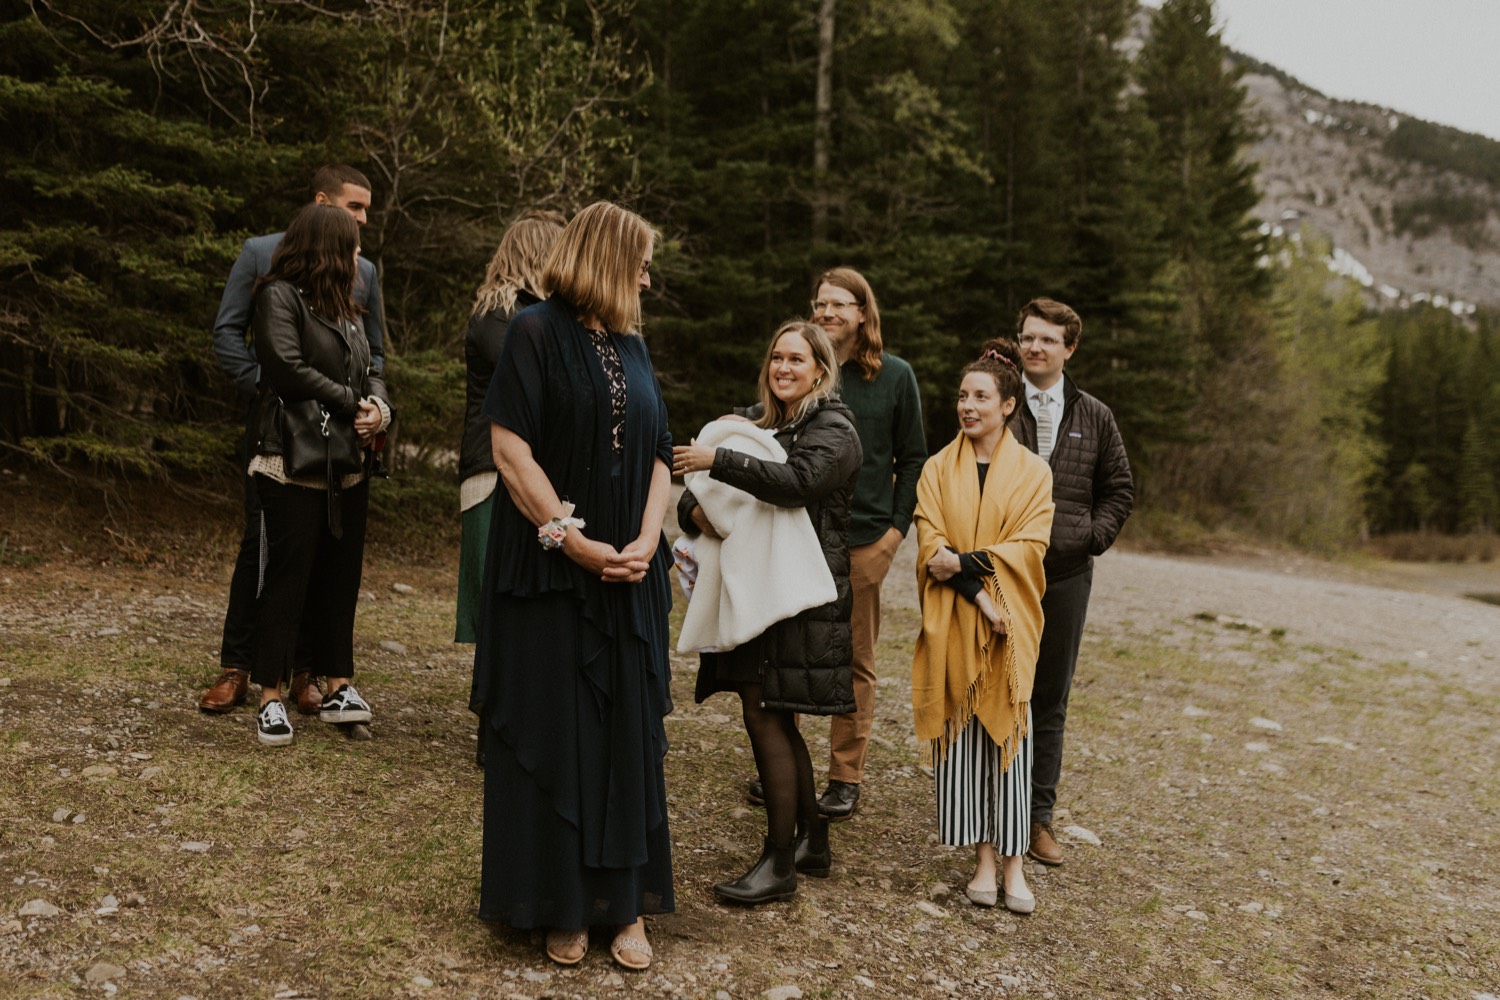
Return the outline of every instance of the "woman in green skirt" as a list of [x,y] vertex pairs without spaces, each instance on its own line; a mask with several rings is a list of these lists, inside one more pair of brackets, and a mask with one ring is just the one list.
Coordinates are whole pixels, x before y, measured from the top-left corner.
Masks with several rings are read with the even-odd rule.
[[471,310],[465,341],[467,375],[465,423],[460,455],[462,530],[455,642],[474,644],[477,634],[478,612],[493,495],[498,477],[491,453],[490,425],[481,408],[504,344],[507,326],[515,314],[545,297],[539,278],[543,264],[566,221],[559,212],[534,211],[526,213],[504,230]]

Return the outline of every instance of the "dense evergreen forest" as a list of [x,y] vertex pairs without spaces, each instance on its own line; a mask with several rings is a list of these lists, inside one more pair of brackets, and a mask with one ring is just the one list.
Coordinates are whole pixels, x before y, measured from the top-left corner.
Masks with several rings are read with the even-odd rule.
[[[1068,370],[1115,409],[1137,470],[1145,519],[1159,530],[1218,525],[1323,548],[1385,531],[1494,531],[1500,510],[1500,334],[1490,314],[1462,320],[1432,308],[1376,315],[1328,272],[1315,233],[1272,244],[1249,215],[1257,200],[1244,91],[1215,29],[1213,0],[1170,0],[1144,13],[1130,0],[230,0],[209,6],[125,0],[0,0],[0,458],[176,479],[230,475],[242,415],[213,359],[210,332],[223,281],[244,237],[285,227],[316,164],[337,158],[360,167],[376,184],[363,252],[379,265],[386,302],[390,381],[401,416],[398,471],[409,479],[443,479],[462,419],[461,333],[475,287],[504,222],[528,207],[572,211],[602,196],[631,205],[664,231],[646,329],[679,435],[750,396],[765,340],[778,321],[803,312],[817,271],[844,262],[867,273],[878,295],[888,348],[914,364],[934,446],[952,436],[955,374],[987,336],[1012,330],[1017,307],[1036,294],[1065,299],[1085,317],[1084,339]],[[1463,143],[1445,154],[1477,157],[1473,177],[1497,166]],[[1132,44],[1134,18],[1150,18],[1146,44]]]

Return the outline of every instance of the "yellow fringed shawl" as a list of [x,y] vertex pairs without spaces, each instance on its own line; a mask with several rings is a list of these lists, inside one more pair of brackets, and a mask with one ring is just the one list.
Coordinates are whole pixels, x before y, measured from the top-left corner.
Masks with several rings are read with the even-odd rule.
[[[1053,521],[1052,478],[1049,466],[1006,431],[992,456],[982,496],[973,445],[963,434],[926,462],[918,484],[915,517],[919,547],[917,567],[922,626],[914,651],[912,693],[915,728],[926,765],[943,759],[950,744],[976,714],[1002,752],[1003,767],[1007,769],[1026,732],[1026,706],[1031,696],[1043,620],[1041,601],[1045,588],[1043,561]],[[926,573],[927,562],[945,545],[961,553],[983,549],[989,554],[994,570],[984,584],[1007,629],[1005,637],[996,636],[975,604]]]

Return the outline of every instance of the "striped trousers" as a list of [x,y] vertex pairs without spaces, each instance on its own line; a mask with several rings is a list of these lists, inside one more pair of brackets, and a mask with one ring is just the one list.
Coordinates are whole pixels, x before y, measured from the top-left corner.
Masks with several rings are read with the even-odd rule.
[[1001,770],[1001,751],[977,718],[973,718],[949,747],[946,757],[934,769],[940,840],[945,845],[962,846],[986,842],[993,844],[1001,857],[1024,855],[1029,846],[1031,802],[1032,739],[1030,705],[1027,709],[1027,737],[1022,741],[1009,770]]

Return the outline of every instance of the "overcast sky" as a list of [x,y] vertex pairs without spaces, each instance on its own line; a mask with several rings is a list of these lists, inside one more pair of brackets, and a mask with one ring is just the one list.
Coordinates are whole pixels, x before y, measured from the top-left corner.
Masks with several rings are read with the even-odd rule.
[[1230,47],[1277,66],[1330,97],[1367,102],[1500,139],[1500,0],[1215,0],[1224,40]]

